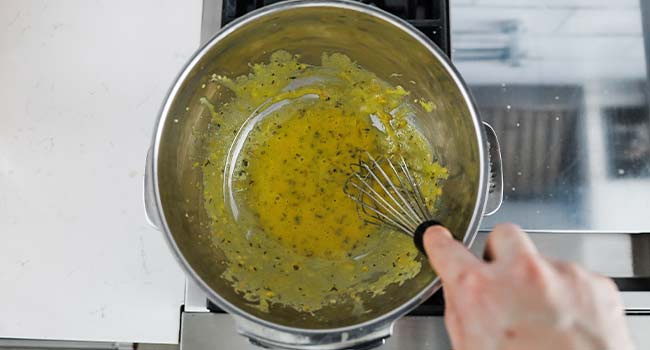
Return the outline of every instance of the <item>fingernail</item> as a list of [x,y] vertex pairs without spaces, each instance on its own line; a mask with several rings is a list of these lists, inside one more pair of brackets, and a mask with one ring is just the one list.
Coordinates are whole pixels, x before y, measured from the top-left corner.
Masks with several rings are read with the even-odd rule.
[[428,234],[432,234],[444,235],[450,238],[452,238],[450,231],[443,226],[439,225],[435,225],[428,228],[426,230],[424,234],[426,235]]

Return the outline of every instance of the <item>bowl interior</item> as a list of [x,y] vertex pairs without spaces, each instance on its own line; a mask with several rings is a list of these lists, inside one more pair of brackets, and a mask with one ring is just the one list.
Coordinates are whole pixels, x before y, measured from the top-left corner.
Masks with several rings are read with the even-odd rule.
[[276,307],[265,313],[249,305],[222,279],[224,255],[209,242],[208,218],[204,208],[201,170],[192,164],[205,156],[205,138],[201,131],[206,130],[209,120],[203,113],[184,115],[186,107],[199,104],[199,99],[210,93],[201,88],[213,73],[234,77],[249,72],[249,63],[266,62],[270,54],[281,49],[300,55],[305,62],[319,65],[322,52],[337,52],[345,54],[382,79],[405,86],[413,95],[433,102],[433,110],[415,122],[431,144],[439,161],[449,169],[449,176],[444,185],[439,207],[440,220],[460,239],[476,227],[480,184],[483,162],[480,157],[479,144],[482,139],[461,87],[442,61],[408,29],[391,21],[362,5],[303,3],[299,6],[280,7],[253,16],[223,30],[191,64],[168,102],[168,107],[162,116],[157,163],[158,188],[165,219],[174,241],[193,271],[213,291],[236,308],[260,319],[287,326],[305,329],[328,329],[354,325],[382,316],[407,303],[432,284],[435,276],[427,266],[414,278],[399,286],[393,285],[382,295],[368,298],[365,303],[371,311],[361,316],[352,316],[352,312],[339,306],[326,308],[314,314]]

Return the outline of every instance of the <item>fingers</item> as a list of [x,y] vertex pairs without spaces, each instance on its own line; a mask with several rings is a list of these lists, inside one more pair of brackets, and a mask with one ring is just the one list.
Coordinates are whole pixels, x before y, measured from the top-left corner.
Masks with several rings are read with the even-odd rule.
[[537,250],[527,234],[522,231],[517,225],[511,224],[498,224],[487,238],[485,253],[486,260],[507,260],[522,254],[537,254]]
[[453,238],[447,229],[441,226],[434,226],[427,229],[423,238],[424,247],[432,267],[437,273],[443,281],[447,281],[454,280],[460,272],[466,270],[469,266],[480,264],[480,261],[464,246]]
[[590,271],[574,263],[570,262],[550,260],[553,267],[571,284],[577,288],[591,286],[598,294],[602,300],[601,303],[610,302],[614,304],[620,304],[620,300],[619,289],[612,279]]
[[[619,324],[624,326],[624,308],[621,296],[617,287],[613,280],[593,272],[589,271],[574,263],[561,261],[551,261],[551,264],[563,279],[566,284],[573,290],[576,295],[574,298],[574,306],[583,313],[590,314],[594,312],[598,312],[611,320],[621,320]],[[621,334],[625,334],[625,330],[623,326]]]

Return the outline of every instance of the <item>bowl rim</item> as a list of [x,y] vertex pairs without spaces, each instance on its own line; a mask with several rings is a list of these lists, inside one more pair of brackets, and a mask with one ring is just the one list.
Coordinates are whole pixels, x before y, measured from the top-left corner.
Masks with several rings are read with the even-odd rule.
[[404,20],[383,10],[362,3],[345,0],[291,0],[265,6],[249,13],[226,25],[208,41],[195,51],[176,77],[165,98],[155,125],[152,143],[152,160],[149,166],[153,190],[155,211],[160,220],[161,227],[167,242],[186,274],[190,276],[211,301],[229,313],[241,317],[256,324],[276,330],[295,334],[314,335],[349,332],[362,328],[372,328],[385,323],[391,324],[426,300],[441,287],[440,278],[436,276],[434,280],[403,304],[375,318],[359,323],[336,328],[303,328],[288,326],[263,319],[247,312],[222,297],[206,284],[182,254],[171,232],[164,214],[159,188],[158,175],[158,160],[163,132],[173,103],[187,77],[199,64],[201,60],[214,46],[240,28],[259,18],[298,8],[309,8],[320,7],[335,8],[359,12],[385,22],[410,36],[428,50],[441,64],[452,78],[463,98],[470,113],[477,138],[479,162],[479,176],[474,211],[462,241],[466,247],[470,247],[476,237],[487,200],[488,164],[486,148],[487,140],[475,103],[464,81],[447,56],[427,37]]

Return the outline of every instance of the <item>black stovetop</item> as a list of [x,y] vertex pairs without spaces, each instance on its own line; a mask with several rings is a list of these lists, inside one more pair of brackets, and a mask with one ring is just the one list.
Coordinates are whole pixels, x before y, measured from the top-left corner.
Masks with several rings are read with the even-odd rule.
[[[449,17],[448,0],[363,0],[360,2],[371,4],[389,12],[405,20],[425,34],[428,37],[450,58]],[[227,24],[239,17],[263,6],[279,2],[281,0],[224,0],[222,11],[222,26]]]

